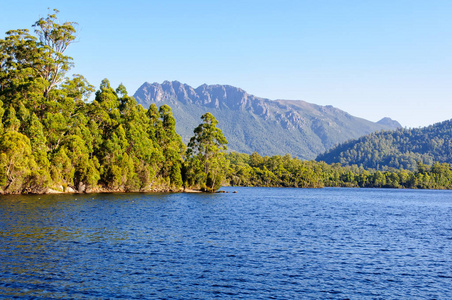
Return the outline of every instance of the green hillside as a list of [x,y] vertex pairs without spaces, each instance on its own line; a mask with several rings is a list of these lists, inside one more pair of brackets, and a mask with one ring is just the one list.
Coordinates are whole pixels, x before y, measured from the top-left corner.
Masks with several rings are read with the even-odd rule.
[[409,129],[398,129],[394,131],[384,131],[369,134],[358,139],[349,141],[341,144],[325,153],[318,156],[316,160],[328,163],[340,163],[346,165],[351,165],[355,164],[367,168],[373,168],[383,170],[390,168],[402,168],[412,170],[416,169],[418,161],[430,165],[434,162],[447,163],[452,163],[452,153],[451,149],[452,131],[452,119],[426,127]]

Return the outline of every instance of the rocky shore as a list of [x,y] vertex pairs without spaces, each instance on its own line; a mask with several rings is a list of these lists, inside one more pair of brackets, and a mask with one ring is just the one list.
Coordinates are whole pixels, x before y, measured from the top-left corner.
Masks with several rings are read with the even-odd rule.
[[101,193],[124,193],[131,192],[154,193],[177,193],[181,192],[192,193],[197,193],[202,191],[188,188],[177,188],[165,186],[151,186],[144,189],[136,190],[127,190],[122,188],[114,189],[99,185],[95,187],[86,186],[81,183],[78,187],[70,186],[65,187],[61,186],[53,187],[41,188],[37,188],[23,191],[20,193],[15,192],[13,193],[7,191],[9,190],[4,191],[0,189],[0,195],[17,194],[35,194],[39,195],[44,194],[78,194]]

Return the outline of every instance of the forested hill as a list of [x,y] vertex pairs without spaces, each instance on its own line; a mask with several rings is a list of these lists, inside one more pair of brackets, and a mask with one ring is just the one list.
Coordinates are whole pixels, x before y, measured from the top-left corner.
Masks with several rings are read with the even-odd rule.
[[323,161],[327,163],[341,163],[347,165],[351,165],[355,164],[367,168],[374,168],[384,170],[390,168],[403,168],[411,170],[416,169],[417,160],[429,165],[436,161],[443,163],[452,163],[451,143],[452,137],[452,119],[426,127],[409,129],[398,129],[394,131],[388,131],[373,133],[365,136],[358,139],[346,142],[317,157],[316,161]]
[[202,85],[197,88],[175,81],[171,82],[166,81],[162,84],[156,83],[145,83],[135,92],[134,97],[138,103],[147,109],[152,102],[161,105],[166,104],[170,106],[177,122],[176,129],[186,143],[192,134],[192,130],[198,122],[198,116],[208,111],[215,115],[219,122],[219,126],[228,138],[229,143],[228,149],[248,153],[257,152],[264,155],[282,155],[289,153],[302,159],[313,159],[319,154],[339,143],[365,135],[372,132],[400,127],[398,123],[387,118],[378,123],[355,117],[339,109],[329,106],[320,106],[303,101],[271,100],[250,95],[240,88],[226,85]]

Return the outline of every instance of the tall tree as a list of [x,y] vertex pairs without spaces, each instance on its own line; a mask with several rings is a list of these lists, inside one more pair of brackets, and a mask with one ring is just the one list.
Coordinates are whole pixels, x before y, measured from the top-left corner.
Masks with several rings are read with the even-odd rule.
[[40,52],[40,60],[33,63],[33,68],[41,78],[45,81],[46,85],[43,92],[44,97],[48,97],[50,91],[63,81],[65,73],[72,67],[72,58],[63,54],[69,45],[74,41],[76,37],[75,35],[76,31],[74,27],[76,23],[72,22],[65,22],[61,24],[58,23],[56,15],[59,11],[54,8],[54,14],[50,14],[45,18],[39,19],[33,26],[39,41],[38,45]]
[[182,181],[181,172],[183,160],[183,156],[186,149],[179,134],[176,131],[176,121],[172,114],[171,109],[168,105],[162,105],[159,110],[162,122],[162,129],[161,127],[159,142],[162,148],[164,157],[164,163],[162,169],[162,173],[164,177],[168,177],[171,184],[177,187],[182,186]]
[[54,13],[40,19],[33,25],[36,36],[31,35],[27,29],[12,30],[7,32],[5,39],[0,40],[0,98],[4,103],[16,105],[20,99],[34,113],[42,113],[52,101],[57,101],[50,94],[63,82],[66,72],[72,67],[72,58],[64,54],[68,46],[73,42],[76,37],[75,22],[58,23],[56,15],[58,11],[54,9]]
[[217,127],[218,122],[210,112],[204,114],[201,118],[203,122],[195,128],[194,135],[190,140],[187,151],[186,171],[187,181],[190,185],[194,184],[199,186],[203,191],[214,192],[220,187],[228,167],[228,162],[225,157],[225,153],[227,149],[226,144],[228,143],[221,130]]

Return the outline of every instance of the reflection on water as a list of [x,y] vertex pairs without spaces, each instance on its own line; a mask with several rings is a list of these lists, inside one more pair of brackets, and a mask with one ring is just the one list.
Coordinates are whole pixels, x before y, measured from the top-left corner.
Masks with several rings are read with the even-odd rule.
[[238,194],[129,194],[0,196],[0,297],[13,298],[95,299],[192,298],[268,298],[291,299],[297,298],[372,299],[448,299],[452,294],[450,283],[452,276],[452,193],[447,191],[421,191],[334,189],[307,190],[301,189],[234,188]]

